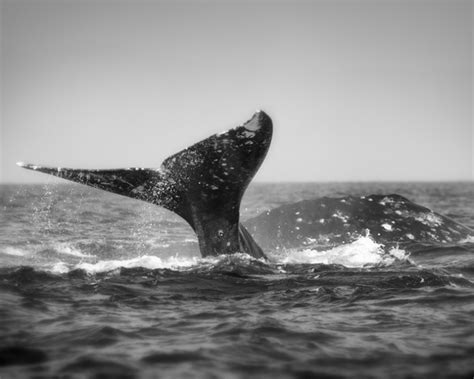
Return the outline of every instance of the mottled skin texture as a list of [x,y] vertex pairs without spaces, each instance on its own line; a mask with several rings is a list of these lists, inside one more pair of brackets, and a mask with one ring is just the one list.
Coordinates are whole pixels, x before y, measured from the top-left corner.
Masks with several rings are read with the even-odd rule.
[[107,191],[159,205],[178,214],[189,223],[197,235],[202,256],[207,256],[243,252],[257,258],[265,257],[263,252],[239,222],[240,204],[244,192],[263,161],[270,145],[272,134],[272,120],[261,110],[242,126],[237,127],[226,132],[214,135],[166,159],[159,169],[134,168],[106,170],[92,170],[44,167],[28,164],[20,164],[22,167],[45,173]]
[[377,242],[387,244],[400,244],[416,242],[421,243],[449,243],[459,241],[474,234],[472,230],[426,208],[416,204],[399,195],[374,195],[359,197],[350,196],[338,198],[325,197],[312,200],[306,200],[278,207],[245,222],[246,226],[255,239],[264,250],[287,248],[308,248],[320,246],[335,245],[354,241],[360,236],[369,233]]

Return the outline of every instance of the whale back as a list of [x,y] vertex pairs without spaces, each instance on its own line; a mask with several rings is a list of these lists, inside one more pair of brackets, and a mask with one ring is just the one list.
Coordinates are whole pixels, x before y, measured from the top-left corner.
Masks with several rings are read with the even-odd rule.
[[474,234],[472,230],[446,217],[396,194],[389,195],[351,196],[334,198],[330,197],[325,197],[288,204],[275,208],[245,222],[245,225],[259,244],[264,250],[302,248],[312,248],[332,246],[352,242],[364,235],[369,235],[377,242],[389,245],[420,243],[447,244],[460,241]]

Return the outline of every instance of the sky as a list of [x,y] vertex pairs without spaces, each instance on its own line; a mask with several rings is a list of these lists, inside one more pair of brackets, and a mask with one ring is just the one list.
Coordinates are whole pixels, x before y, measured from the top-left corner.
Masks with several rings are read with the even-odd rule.
[[21,161],[45,165],[80,168],[158,167],[166,157],[210,135],[236,126],[247,120],[256,109],[263,109],[274,121],[274,138],[267,157],[255,179],[261,181],[422,181],[474,180],[474,138],[472,117],[473,61],[473,1],[363,0],[293,1],[151,1],[77,0],[49,1],[1,0],[1,6],[1,75],[0,182],[38,182],[51,180],[47,175],[19,169],[14,162]]

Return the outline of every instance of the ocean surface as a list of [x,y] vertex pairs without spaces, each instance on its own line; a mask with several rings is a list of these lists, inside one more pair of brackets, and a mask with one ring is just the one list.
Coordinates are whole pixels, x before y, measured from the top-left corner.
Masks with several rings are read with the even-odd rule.
[[[0,185],[0,378],[340,378],[472,378],[474,374],[474,236],[457,242],[430,244],[423,243],[388,249],[367,234],[354,242],[301,252],[289,250],[267,251],[268,261],[257,260],[242,254],[201,259],[196,238],[190,227],[177,216],[159,207],[82,186],[52,183],[45,185]],[[280,205],[323,196],[355,196],[396,193],[474,229],[474,187],[472,183],[348,183],[252,184],[246,192],[241,209],[243,222]]]

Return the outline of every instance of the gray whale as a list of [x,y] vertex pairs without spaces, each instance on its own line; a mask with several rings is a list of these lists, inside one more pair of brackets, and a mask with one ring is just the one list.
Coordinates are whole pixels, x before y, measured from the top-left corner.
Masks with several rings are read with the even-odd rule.
[[272,122],[269,116],[259,110],[243,125],[209,137],[166,159],[159,168],[132,168],[101,170],[73,169],[18,163],[21,167],[41,172],[110,192],[159,205],[179,215],[190,225],[197,236],[202,257],[241,252],[256,258],[265,258],[263,250],[326,246],[352,242],[361,235],[369,233],[378,243],[453,243],[474,234],[472,230],[426,208],[416,204],[399,195],[373,195],[360,197],[324,198],[302,201],[273,209],[245,222],[246,228],[240,222],[240,203],[245,190],[262,163],[269,148],[272,136]]
[[383,195],[379,194],[365,196],[325,197],[286,204],[263,213],[258,216],[244,222],[245,226],[264,250],[310,248],[324,248],[353,242],[361,236],[369,234],[377,243],[388,245],[432,244],[437,245],[455,243],[474,235],[471,229],[427,208],[417,204],[398,194]]

